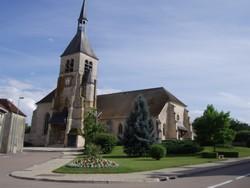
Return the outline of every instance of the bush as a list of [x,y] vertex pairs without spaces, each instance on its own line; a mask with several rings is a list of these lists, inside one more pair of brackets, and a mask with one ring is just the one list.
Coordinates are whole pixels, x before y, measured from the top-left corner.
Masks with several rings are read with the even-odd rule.
[[107,154],[111,153],[113,149],[117,142],[117,138],[111,134],[105,133],[99,133],[96,137],[94,141],[95,144],[101,147],[101,150],[103,154]]
[[250,147],[250,137],[247,141],[246,145],[249,149]]
[[238,158],[239,156],[239,152],[218,152],[218,155],[222,155],[226,158]]
[[162,158],[166,155],[166,150],[164,146],[160,145],[153,145],[151,148],[150,152],[150,156],[154,159],[156,160],[160,160]]
[[234,142],[239,143],[246,143],[249,138],[250,140],[250,131],[240,131],[236,134]]
[[217,158],[218,154],[215,152],[202,152],[201,155],[202,158]]
[[202,147],[197,143],[189,140],[185,141],[179,141],[174,140],[170,141],[163,141],[163,144],[167,151],[167,154],[192,154],[197,153],[201,151],[202,151]]
[[87,145],[86,145],[84,150],[84,154],[87,155],[88,158],[100,158],[100,155],[101,151],[100,147],[94,144],[89,144]]

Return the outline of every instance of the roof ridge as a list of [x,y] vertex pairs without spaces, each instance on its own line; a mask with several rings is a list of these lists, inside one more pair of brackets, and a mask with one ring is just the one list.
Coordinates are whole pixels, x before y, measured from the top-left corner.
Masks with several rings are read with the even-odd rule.
[[[179,103],[186,107],[188,106],[184,103],[178,98],[170,92],[165,88],[163,88],[165,93],[168,95],[170,95],[176,99]],[[173,101],[172,100],[172,102],[173,102]]]
[[118,94],[133,93],[143,91],[147,91],[160,89],[164,89],[164,87],[154,87],[156,88],[152,88],[142,89],[134,90],[124,91],[112,93],[106,94],[97,95],[100,96],[104,96]]

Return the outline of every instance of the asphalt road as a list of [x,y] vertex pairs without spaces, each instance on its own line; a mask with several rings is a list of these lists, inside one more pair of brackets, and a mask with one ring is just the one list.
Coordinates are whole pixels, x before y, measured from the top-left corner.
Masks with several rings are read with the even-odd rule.
[[202,173],[191,177],[181,178],[165,182],[156,183],[118,184],[80,184],[64,183],[42,182],[37,181],[21,180],[10,177],[7,175],[13,171],[20,170],[27,168],[35,164],[42,163],[59,155],[59,153],[21,153],[23,154],[12,155],[8,156],[0,155],[0,188],[101,188],[143,188],[184,188],[226,188],[250,188],[250,161],[247,163],[210,172]]

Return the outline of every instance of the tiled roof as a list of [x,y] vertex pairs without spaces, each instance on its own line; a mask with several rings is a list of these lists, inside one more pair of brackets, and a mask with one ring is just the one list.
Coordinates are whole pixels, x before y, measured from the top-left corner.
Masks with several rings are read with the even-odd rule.
[[4,109],[9,112],[18,114],[25,117],[27,116],[11,102],[9,100],[5,99],[0,99],[0,107]]
[[49,103],[51,103],[53,99],[55,94],[55,90],[54,90],[51,92],[46,96],[38,102],[35,104]]
[[167,102],[172,102],[182,106],[186,107],[186,105],[169,92],[162,87],[159,88],[156,88],[148,89],[133,91],[124,92],[98,96],[97,101],[97,106],[98,112],[102,113],[101,114],[100,119],[107,119],[117,117],[127,117],[131,111],[133,107],[134,102],[137,96],[141,95],[145,98],[148,104],[150,112],[152,116],[158,116]]
[[[137,96],[141,95],[146,99],[149,106],[151,115],[154,116],[158,116],[161,111],[167,102],[171,102],[175,103],[184,107],[186,107],[186,105],[176,97],[164,88],[160,87],[158,88],[146,89],[140,90],[123,92],[103,95],[99,95],[97,98],[97,106],[98,112],[101,112],[101,119],[107,119],[113,117],[126,117],[131,111],[133,107],[134,102]],[[47,103],[51,103],[53,99],[55,90],[54,90],[44,98],[36,104]]]

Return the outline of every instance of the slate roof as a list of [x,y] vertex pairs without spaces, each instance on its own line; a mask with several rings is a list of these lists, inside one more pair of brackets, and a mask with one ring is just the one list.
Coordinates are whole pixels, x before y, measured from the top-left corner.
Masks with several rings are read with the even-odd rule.
[[117,117],[127,117],[131,111],[133,107],[134,102],[137,96],[142,95],[146,100],[149,106],[149,109],[152,116],[158,116],[167,102],[172,102],[180,105],[184,107],[186,107],[186,105],[169,92],[165,89],[162,87],[158,88],[146,89],[142,90],[132,91],[118,93],[103,95],[99,95],[97,99],[97,108],[99,113],[101,113],[100,119],[107,119]]
[[81,52],[93,58],[98,60],[98,59],[90,45],[90,44],[85,33],[80,31],[77,31],[76,35],[74,37],[66,49],[61,56],[63,56],[72,55],[72,54]]
[[87,17],[86,4],[86,0],[83,0],[82,8],[80,14],[78,21],[79,21],[79,22],[83,20],[87,21],[88,20]]
[[51,92],[46,96],[38,102],[35,104],[39,105],[37,104],[47,103],[51,103],[55,95],[55,91],[57,90],[54,90]]
[[7,99],[0,99],[0,108],[2,108],[9,112],[18,114],[25,117],[27,116],[11,102]]
[[98,60],[98,59],[93,50],[88,40],[85,30],[86,24],[88,20],[87,18],[86,9],[86,0],[83,0],[83,3],[78,21],[78,29],[76,34],[69,44],[66,49],[61,56],[61,57],[65,56],[70,55],[81,52],[93,58]]
[[[167,102],[171,102],[175,103],[184,107],[186,107],[186,105],[163,87],[158,87],[160,88],[155,88],[123,92],[103,95],[99,95],[97,98],[97,106],[98,112],[102,113],[100,117],[102,119],[108,119],[112,117],[126,117],[131,111],[133,107],[134,102],[137,96],[142,95],[147,101],[150,108],[150,112],[152,116],[158,116],[161,111]],[[48,103],[52,102],[54,96],[55,90],[54,90],[44,98],[36,104],[47,103]]]

